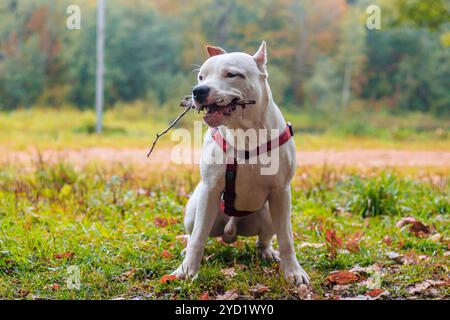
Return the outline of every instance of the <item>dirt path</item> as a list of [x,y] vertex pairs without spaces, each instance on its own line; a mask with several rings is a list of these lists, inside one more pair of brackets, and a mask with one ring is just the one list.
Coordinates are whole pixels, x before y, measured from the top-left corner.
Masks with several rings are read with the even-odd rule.
[[[297,159],[299,166],[322,166],[326,164],[331,166],[370,167],[450,167],[450,151],[406,151],[384,150],[349,150],[345,151],[323,150],[318,151],[301,151],[297,152]],[[162,168],[178,163],[172,161],[172,149],[163,149],[155,150],[150,159],[146,158],[146,149],[85,148],[78,150],[70,149],[61,151],[49,150],[42,151],[40,154],[35,151],[14,151],[0,150],[0,162],[6,162],[12,164],[24,164],[37,161],[41,157],[43,161],[50,162],[65,161],[78,166],[82,166],[93,161],[98,161],[112,163],[129,163],[143,165],[158,165]],[[198,159],[199,151],[196,149],[188,163],[192,164],[191,159]]]

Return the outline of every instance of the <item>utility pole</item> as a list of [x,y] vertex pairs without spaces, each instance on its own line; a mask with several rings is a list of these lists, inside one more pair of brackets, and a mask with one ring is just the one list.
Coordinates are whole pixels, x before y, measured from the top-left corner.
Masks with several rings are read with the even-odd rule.
[[96,127],[96,132],[101,134],[102,130],[102,119],[103,115],[104,95],[104,44],[105,22],[105,0],[97,0],[97,23],[96,46],[97,50],[96,63],[96,114],[97,118]]

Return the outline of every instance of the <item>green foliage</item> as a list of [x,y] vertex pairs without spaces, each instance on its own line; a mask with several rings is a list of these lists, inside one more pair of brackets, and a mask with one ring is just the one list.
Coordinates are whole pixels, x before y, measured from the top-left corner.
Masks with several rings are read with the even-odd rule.
[[384,175],[380,177],[367,180],[362,180],[358,177],[351,178],[347,186],[348,189],[347,194],[351,196],[346,205],[351,211],[364,217],[382,215],[396,215],[402,212],[401,211],[402,201],[401,188],[398,181],[395,176],[389,175]]
[[[195,0],[186,4],[177,2],[108,0],[106,16],[105,97],[108,106],[123,102],[142,100],[152,101],[160,105],[176,104],[175,98],[188,93],[195,82],[195,75],[190,73],[195,64],[201,64],[206,57],[203,47],[207,42],[219,45],[230,51],[255,52],[261,40],[266,39],[269,44],[269,69],[274,95],[280,105],[304,106],[308,109],[333,113],[350,107],[355,101],[366,100],[365,110],[387,106],[396,111],[422,111],[447,117],[450,109],[448,83],[450,78],[449,51],[445,39],[449,31],[448,8],[444,1],[422,1],[414,0],[390,1],[378,0],[383,8],[383,30],[367,30],[365,26],[367,0],[337,1],[286,0],[247,2],[216,0]],[[96,12],[95,1],[10,0],[0,3],[0,108],[8,110],[41,103],[53,106],[69,103],[81,108],[91,107],[94,102],[95,78]],[[65,28],[65,10],[69,4],[79,4],[82,9],[81,30],[69,30]]]
[[[123,4],[118,1],[109,1],[106,19],[105,52],[105,98],[108,104],[113,104],[119,101],[129,101],[145,98],[149,91],[155,92],[159,103],[167,101],[173,87],[178,86],[176,73],[180,71],[180,42],[176,31],[177,25],[159,17],[150,6],[142,4],[132,7]],[[73,85],[69,94],[72,102],[76,105],[87,107],[91,105],[94,98],[95,78],[95,48],[96,26],[94,17],[95,12],[89,12],[82,29],[78,32],[74,32],[70,42],[67,46],[69,49],[65,58],[68,66],[69,80]]]

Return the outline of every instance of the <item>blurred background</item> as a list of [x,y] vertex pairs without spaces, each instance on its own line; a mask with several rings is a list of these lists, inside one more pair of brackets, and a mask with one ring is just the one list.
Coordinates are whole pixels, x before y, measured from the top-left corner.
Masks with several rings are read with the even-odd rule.
[[[345,143],[353,138],[364,137],[357,145],[373,140],[369,145],[389,146],[395,141],[417,143],[422,149],[430,139],[446,148],[450,121],[450,18],[448,1],[391,0],[260,0],[256,1],[210,0],[176,1],[106,0],[105,63],[105,115],[103,135],[91,140],[95,126],[96,0],[2,0],[0,6],[0,123],[3,129],[0,138],[1,145],[16,148],[26,148],[33,144],[54,147],[86,145],[116,145],[123,138],[127,145],[142,146],[179,111],[178,100],[189,92],[196,81],[194,69],[206,59],[205,44],[219,45],[228,51],[255,52],[262,40],[267,40],[269,49],[269,78],[276,101],[299,131],[303,132],[310,143],[302,147],[318,148],[338,145],[336,136]],[[81,7],[81,30],[70,30],[66,27],[67,7],[73,4]],[[370,30],[365,26],[369,15],[366,10],[372,3],[381,7],[381,30]],[[180,125],[191,127],[192,115]],[[314,140],[327,135],[330,139]]]
[[[97,0],[0,0],[0,299],[225,299],[336,299],[448,299],[450,295],[448,264],[450,252],[450,1],[446,0],[152,0],[105,0],[105,55],[103,132],[96,134],[96,68]],[[255,52],[263,39],[269,44],[269,80],[275,98],[286,119],[294,124],[298,168],[292,183],[292,225],[298,259],[313,280],[310,288],[292,288],[285,283],[276,265],[258,259],[254,253],[254,238],[239,239],[235,245],[227,246],[210,238],[198,282],[165,281],[180,261],[184,245],[183,209],[200,176],[197,165],[178,166],[173,162],[170,133],[162,138],[148,160],[145,155],[157,132],[163,131],[181,110],[179,100],[190,92],[197,79],[195,70],[206,59],[205,44],[219,45],[228,51]],[[69,5],[78,5],[81,11],[81,29],[70,30],[66,25]],[[365,10],[372,4],[381,9],[381,29],[368,29],[365,23],[372,15]],[[80,291],[66,287],[70,267],[79,266],[82,279]],[[183,118],[178,126],[192,130],[200,116],[195,111]],[[200,145],[191,145],[198,156]]]

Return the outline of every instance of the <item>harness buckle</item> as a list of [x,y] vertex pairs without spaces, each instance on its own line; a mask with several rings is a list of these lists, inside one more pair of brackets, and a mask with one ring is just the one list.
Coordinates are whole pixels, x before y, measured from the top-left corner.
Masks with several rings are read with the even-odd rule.
[[291,136],[294,136],[294,131],[291,123],[289,122],[287,122],[287,126],[288,125]]

